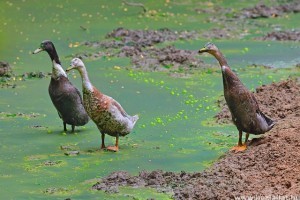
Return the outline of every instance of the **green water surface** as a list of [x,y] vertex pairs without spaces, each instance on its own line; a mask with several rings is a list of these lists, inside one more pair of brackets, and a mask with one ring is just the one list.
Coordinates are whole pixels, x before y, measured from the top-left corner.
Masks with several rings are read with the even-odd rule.
[[[141,170],[187,171],[191,172],[204,170],[234,145],[237,141],[237,131],[233,125],[218,125],[213,123],[213,117],[219,110],[216,103],[223,93],[222,86],[221,73],[218,68],[199,70],[184,78],[175,78],[163,72],[145,72],[130,69],[131,65],[129,59],[121,58],[104,58],[85,62],[92,82],[100,91],[118,100],[129,114],[139,114],[140,118],[131,134],[120,140],[120,152],[114,153],[99,150],[101,141],[99,131],[91,121],[83,127],[77,127],[75,134],[63,131],[62,123],[50,100],[47,89],[51,77],[23,79],[19,76],[9,81],[17,86],[15,88],[5,87],[0,88],[0,199],[145,199],[149,198],[162,199],[171,199],[171,194],[158,193],[152,189],[122,188],[118,194],[112,194],[91,190],[91,186],[103,177],[115,171],[124,170],[136,175]],[[31,71],[51,72],[51,63],[49,57],[45,52],[32,56],[31,52],[37,48],[42,40],[49,39],[54,42],[64,68],[68,66],[71,59],[70,55],[84,51],[86,47],[70,47],[77,42],[102,40],[107,33],[120,26],[132,29],[155,29],[167,27],[173,30],[192,30],[201,31],[218,25],[205,22],[208,14],[199,14],[192,12],[194,8],[218,4],[225,6],[231,5],[237,9],[254,5],[246,2],[234,4],[227,4],[232,1],[184,1],[184,3],[163,1],[142,1],[146,7],[157,12],[157,15],[142,15],[140,9],[126,6],[120,1],[92,1],[66,0],[44,1],[0,1],[0,59],[9,62],[13,67],[14,73],[18,76]],[[256,41],[249,37],[242,40],[218,40],[214,41],[222,50],[231,66],[251,91],[260,85],[286,79],[290,76],[299,76],[299,68],[294,67],[299,61],[299,42],[284,42]],[[271,30],[271,24],[278,24],[287,28],[298,28],[293,26],[300,16],[292,13],[286,20],[262,19],[258,23],[267,24],[261,31]],[[179,49],[198,50],[208,41],[204,38],[191,41],[178,41],[173,43]],[[78,73],[72,72],[68,77],[81,91],[81,81]],[[218,64],[211,56],[204,55],[200,57],[207,63]],[[80,152],[78,156],[65,156],[68,150],[76,150]],[[114,144],[114,138],[106,136],[106,144],[110,145]],[[251,66],[252,64],[272,66],[272,69]],[[88,29],[83,30],[80,25]]]

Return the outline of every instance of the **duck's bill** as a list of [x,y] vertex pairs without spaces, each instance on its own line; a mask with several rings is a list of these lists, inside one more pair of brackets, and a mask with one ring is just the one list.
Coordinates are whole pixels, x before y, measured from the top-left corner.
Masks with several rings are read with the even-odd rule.
[[68,72],[74,69],[74,67],[72,66],[68,68],[67,67],[66,72]]
[[204,48],[201,48],[198,52],[198,53],[202,53],[207,52],[207,50],[204,46]]
[[42,51],[45,51],[41,48],[36,49],[34,52],[33,50],[33,54],[36,54]]

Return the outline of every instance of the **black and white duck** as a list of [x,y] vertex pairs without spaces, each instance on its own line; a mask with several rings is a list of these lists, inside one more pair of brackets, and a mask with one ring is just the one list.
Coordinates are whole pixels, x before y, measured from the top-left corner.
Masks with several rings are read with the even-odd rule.
[[[268,131],[273,127],[275,123],[268,117],[263,114],[260,109],[254,94],[249,91],[243,84],[239,79],[235,73],[231,70],[225,58],[219,49],[212,43],[207,43],[204,48],[200,49],[199,52],[200,54],[206,52],[214,56],[218,61],[220,65],[223,79],[224,95],[226,101],[232,116],[232,121],[236,126],[239,132],[239,136],[238,145],[232,148],[237,151],[242,151],[247,148],[246,143],[250,134],[258,135],[263,134]],[[246,136],[244,145],[242,142],[242,132],[246,132]]]
[[[83,62],[78,58],[74,58],[71,62],[71,67],[66,70],[67,72],[73,69],[78,70],[82,78],[83,98],[84,107],[91,118],[97,126],[102,136],[102,140],[101,149],[107,148],[105,149],[115,152],[119,150],[119,136],[125,136],[130,133],[138,119],[139,119],[138,115],[132,116],[128,115],[119,103],[111,97],[104,94],[100,92],[97,88],[93,86],[89,79],[87,71]],[[105,140],[105,134],[116,137],[116,141],[115,146],[110,146],[106,148],[104,140]]]
[[34,54],[44,51],[48,53],[51,59],[52,63],[52,72],[50,84],[48,90],[50,97],[54,105],[58,112],[58,114],[63,121],[64,131],[67,131],[66,124],[72,125],[72,132],[74,132],[76,126],[82,126],[88,123],[89,119],[88,115],[84,108],[80,92],[78,90],[69,80],[66,73],[63,69],[54,45],[50,40],[46,40],[41,43],[40,48],[36,49],[33,53]]

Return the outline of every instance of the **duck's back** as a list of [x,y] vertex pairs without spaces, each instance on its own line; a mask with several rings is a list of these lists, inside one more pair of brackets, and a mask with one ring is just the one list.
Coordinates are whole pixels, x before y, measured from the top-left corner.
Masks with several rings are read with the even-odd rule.
[[62,76],[57,79],[51,78],[50,84],[48,89],[50,97],[60,116],[63,120],[66,123],[71,125],[80,126],[84,125],[88,122],[89,118],[84,108],[81,96],[79,92],[66,77]]
[[105,95],[100,92],[94,87],[93,92],[85,90],[83,92],[84,105],[88,113],[91,118],[95,123],[100,131],[109,135],[114,136],[118,135],[123,136],[129,134],[138,118],[137,116],[131,116],[126,113],[119,103],[109,96]]

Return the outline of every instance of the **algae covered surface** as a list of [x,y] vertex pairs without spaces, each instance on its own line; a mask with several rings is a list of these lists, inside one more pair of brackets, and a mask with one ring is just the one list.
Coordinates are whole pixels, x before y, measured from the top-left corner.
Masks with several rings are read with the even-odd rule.
[[[299,78],[299,41],[283,41],[261,40],[267,33],[278,30],[290,30],[300,28],[295,26],[300,16],[294,11],[282,12],[276,7],[277,16],[251,18],[241,14],[244,8],[248,8],[247,12],[256,5],[256,1],[234,3],[230,1],[140,1],[147,9],[145,13],[140,7],[129,6],[121,1],[53,1],[45,2],[23,0],[25,1],[0,1],[0,61],[8,62],[12,68],[12,75],[8,77],[1,77],[0,97],[0,175],[1,197],[7,199],[148,199],[171,199],[173,194],[159,193],[154,189],[134,188],[121,188],[118,193],[113,194],[92,190],[92,186],[102,178],[113,172],[123,170],[135,175],[142,170],[154,170],[198,172],[207,168],[226,151],[237,142],[237,131],[233,125],[222,125],[215,123],[213,118],[220,109],[216,102],[223,98],[221,74],[218,64],[211,56],[197,55],[197,50],[203,47],[206,42],[213,41],[223,52],[232,68],[251,91],[259,86],[286,79],[290,76]],[[113,153],[100,150],[101,137],[95,125],[91,122],[84,126],[76,128],[75,134],[63,131],[62,123],[50,100],[47,89],[50,81],[51,63],[47,53],[31,54],[45,38],[53,41],[65,69],[69,66],[70,61],[75,55],[83,58],[93,84],[101,91],[119,101],[129,114],[139,114],[140,118],[131,134],[120,139],[120,152]],[[69,78],[81,91],[81,81],[78,73],[70,73]],[[283,2],[267,1],[266,6],[280,6]],[[131,34],[112,34],[121,27]],[[110,145],[114,143],[114,138],[108,137],[106,143]],[[135,40],[130,36],[136,36],[141,40]],[[162,34],[158,30],[165,30]]]

